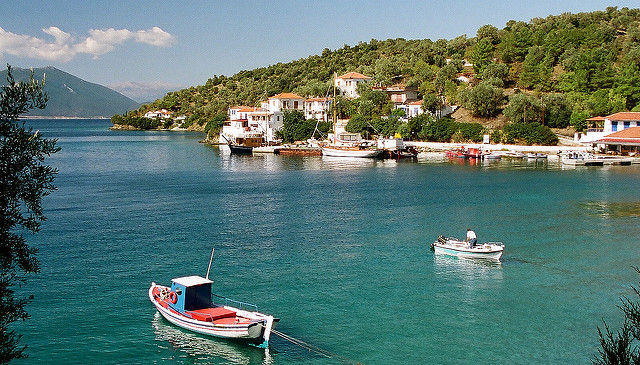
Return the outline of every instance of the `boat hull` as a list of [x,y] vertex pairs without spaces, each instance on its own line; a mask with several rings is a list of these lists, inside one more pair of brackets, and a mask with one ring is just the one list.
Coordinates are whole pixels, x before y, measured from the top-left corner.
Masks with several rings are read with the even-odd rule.
[[240,155],[252,155],[253,151],[253,147],[237,145],[230,144],[229,146],[231,153],[231,154]]
[[323,151],[319,148],[307,147],[285,147],[276,150],[276,154],[284,155],[307,156],[321,156]]
[[327,147],[322,147],[322,156],[343,157],[368,158],[374,158],[379,156],[382,152],[382,150],[372,149],[344,149]]
[[462,258],[475,258],[495,260],[499,260],[503,254],[504,246],[496,244],[483,244],[475,246],[471,248],[468,247],[466,242],[460,241],[450,241],[444,242],[435,241],[432,245],[435,254],[440,254],[454,256]]
[[209,320],[200,320],[188,317],[172,308],[169,302],[165,300],[163,301],[158,294],[161,289],[169,288],[152,284],[149,290],[149,298],[161,315],[169,322],[179,327],[198,333],[214,337],[229,339],[243,340],[254,343],[261,347],[267,347],[274,320],[274,317],[256,312],[250,312],[236,308],[227,306],[219,307],[228,312],[235,312],[234,316],[219,319]]

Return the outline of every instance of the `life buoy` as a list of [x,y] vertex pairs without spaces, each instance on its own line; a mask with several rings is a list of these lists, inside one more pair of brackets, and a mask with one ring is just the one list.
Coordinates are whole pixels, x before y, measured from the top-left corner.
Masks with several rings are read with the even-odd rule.
[[177,302],[177,296],[175,292],[170,292],[169,295],[169,300],[172,304],[176,304]]

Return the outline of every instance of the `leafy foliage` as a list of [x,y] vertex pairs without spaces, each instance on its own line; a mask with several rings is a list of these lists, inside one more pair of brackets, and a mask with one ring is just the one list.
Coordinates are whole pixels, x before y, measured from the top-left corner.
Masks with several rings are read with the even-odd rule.
[[7,363],[13,359],[26,357],[24,351],[27,347],[19,345],[20,336],[8,328],[12,322],[29,318],[24,306],[33,298],[16,298],[13,287],[24,281],[24,274],[39,272],[39,263],[36,257],[37,249],[28,245],[21,232],[38,232],[42,221],[46,219],[41,204],[43,198],[56,188],[52,183],[58,171],[44,164],[45,157],[58,151],[55,140],[47,139],[31,129],[25,129],[24,122],[19,121],[19,116],[34,108],[42,109],[46,106],[47,96],[43,91],[44,83],[35,81],[32,74],[28,82],[15,82],[11,69],[8,65],[7,74],[8,85],[2,86],[0,93],[0,187],[0,266],[0,363]]
[[505,126],[502,137],[504,142],[511,144],[516,143],[523,143],[530,145],[557,145],[558,141],[558,138],[549,127],[540,124],[536,122],[517,122]]
[[319,122],[314,119],[305,119],[303,112],[296,110],[288,110],[284,112],[283,119],[283,127],[276,133],[278,138],[282,139],[284,143],[289,143],[297,141],[304,141],[312,137],[317,128],[319,133],[326,135],[330,127],[328,122]]
[[131,114],[128,114],[123,116],[119,115],[114,115],[111,119],[112,123],[116,125],[127,125],[136,128],[144,130],[149,130],[156,129],[162,126],[164,124],[161,120],[153,118],[148,118]]
[[[621,298],[622,303],[619,307],[623,312],[625,317],[624,322],[620,329],[616,332],[612,332],[604,321],[604,332],[598,326],[598,331],[600,347],[598,353],[592,361],[593,365],[636,365],[640,364],[640,350],[637,345],[640,340],[640,302],[634,301],[626,297]],[[631,287],[637,297],[640,297],[640,292],[637,287]],[[635,271],[640,273],[640,271],[636,266]]]
[[[201,85],[170,93],[163,98],[138,109],[138,116],[151,109],[166,108],[176,113],[189,115],[191,121],[202,125],[234,105],[256,105],[268,96],[283,92],[296,92],[306,96],[326,96],[332,84],[333,75],[354,71],[373,77],[374,84],[385,85],[396,83],[417,87],[429,111],[436,107],[436,97],[444,97],[447,104],[461,104],[477,116],[490,118],[500,114],[504,101],[505,88],[517,86],[524,95],[534,95],[541,100],[552,99],[540,105],[535,115],[530,107],[537,107],[533,101],[526,107],[521,103],[510,108],[508,119],[533,121],[555,127],[566,127],[571,114],[587,112],[591,117],[640,107],[640,9],[610,7],[602,11],[535,18],[528,22],[508,21],[502,30],[488,24],[479,28],[474,39],[462,36],[449,40],[409,40],[401,38],[363,42],[333,50],[325,48],[320,54],[297,60],[239,72],[232,76],[214,76]],[[392,113],[391,103],[381,93],[367,88],[360,99],[352,100],[340,98],[336,101],[339,116],[346,119],[360,114],[372,121]],[[464,65],[463,59],[472,62],[476,75],[468,86],[457,81],[459,72],[471,72],[471,67]],[[413,138],[418,138],[416,126],[412,124],[398,127]],[[514,98],[510,102],[521,102],[525,99]],[[558,99],[557,94],[564,94],[565,100]]]
[[464,107],[472,111],[475,116],[488,117],[495,116],[498,112],[500,107],[504,101],[504,94],[502,89],[494,86],[490,83],[485,81],[480,83],[477,87],[464,90],[461,94],[460,98]]

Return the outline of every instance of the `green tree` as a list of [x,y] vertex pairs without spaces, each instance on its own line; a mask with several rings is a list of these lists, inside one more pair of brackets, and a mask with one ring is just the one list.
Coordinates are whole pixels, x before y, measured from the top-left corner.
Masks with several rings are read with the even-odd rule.
[[434,93],[429,93],[431,94],[424,95],[422,105],[423,110],[427,111],[435,115],[442,107],[442,98]]
[[509,75],[509,69],[508,65],[501,63],[491,63],[486,66],[483,70],[481,76],[482,79],[486,79],[497,78],[503,81],[506,81]]
[[509,99],[509,103],[503,112],[506,118],[514,122],[535,122],[542,123],[543,119],[542,110],[542,106],[540,100],[533,96],[529,96],[525,94],[520,93],[511,96]]
[[474,71],[479,74],[483,71],[484,68],[492,62],[494,50],[494,47],[491,40],[488,38],[483,38],[478,41],[473,47],[469,55],[470,61],[474,66]]
[[543,97],[544,120],[547,125],[552,128],[564,128],[569,125],[572,111],[568,101],[564,94],[556,93],[551,93]]
[[290,143],[296,141],[303,141],[311,138],[316,131],[316,127],[321,134],[326,134],[330,128],[330,123],[326,122],[319,122],[314,119],[305,119],[303,112],[298,110],[286,110],[283,114],[283,126],[276,132],[276,136],[281,139],[286,143]]
[[[624,321],[620,329],[612,333],[607,324],[603,320],[604,332],[598,326],[597,330],[599,337],[600,347],[597,354],[591,362],[595,365],[636,365],[640,364],[640,350],[637,345],[640,340],[640,302],[631,299],[627,297],[622,297],[619,307],[622,311],[624,315]],[[640,297],[640,290],[632,286],[633,291],[637,297]],[[635,271],[640,273],[639,269],[635,267]]]
[[13,322],[30,318],[24,307],[33,297],[21,298],[15,296],[14,286],[25,281],[25,274],[39,272],[39,262],[36,256],[37,249],[28,245],[22,233],[27,232],[35,233],[39,231],[41,222],[46,219],[41,204],[42,198],[55,189],[53,183],[57,170],[44,164],[45,157],[58,151],[55,140],[47,139],[31,129],[26,129],[25,124],[19,120],[19,116],[34,108],[42,109],[46,107],[47,97],[43,90],[44,82],[35,81],[32,74],[29,81],[16,83],[8,65],[7,85],[2,86],[0,93],[0,187],[0,293],[0,363],[7,363],[13,359],[24,358],[26,346],[19,345],[21,336],[9,328]]
[[464,107],[472,111],[473,115],[484,117],[489,117],[497,114],[500,106],[503,102],[504,96],[503,90],[494,86],[493,86],[486,82],[481,82],[479,85],[473,88],[464,90],[461,94],[460,98]]

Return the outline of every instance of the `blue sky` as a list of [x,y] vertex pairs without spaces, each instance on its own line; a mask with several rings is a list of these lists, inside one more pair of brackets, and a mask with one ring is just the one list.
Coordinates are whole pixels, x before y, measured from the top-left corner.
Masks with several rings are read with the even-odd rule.
[[181,2],[160,0],[116,1],[94,0],[1,0],[0,5],[0,63],[22,68],[53,66],[88,81],[112,87],[132,96],[136,87],[150,92],[157,89],[161,96],[166,90],[203,84],[214,75],[232,75],[240,70],[266,66],[279,62],[286,62],[321,53],[324,48],[335,49],[375,39],[401,38],[412,39],[451,39],[463,34],[473,37],[480,26],[488,23],[502,29],[509,20],[528,21],[535,17],[602,10],[609,6],[640,8],[638,0],[540,0],[534,1],[470,0],[385,1],[379,0],[329,1],[289,0],[255,1],[236,1],[198,0]]

